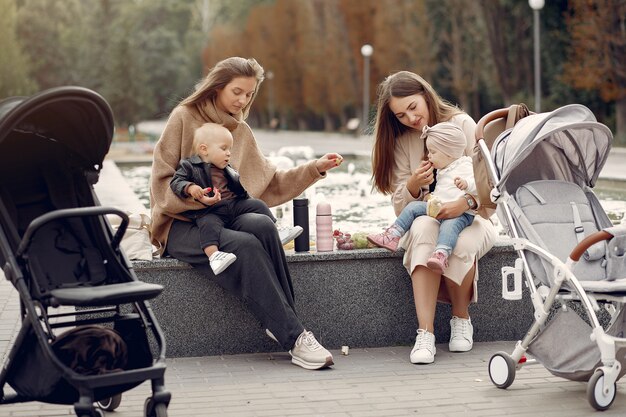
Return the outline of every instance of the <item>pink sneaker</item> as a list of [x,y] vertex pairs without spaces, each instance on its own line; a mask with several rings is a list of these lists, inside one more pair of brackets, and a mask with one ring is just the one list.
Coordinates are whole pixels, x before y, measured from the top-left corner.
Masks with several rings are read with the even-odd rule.
[[435,251],[427,261],[427,267],[431,269],[434,272],[442,274],[444,273],[448,266],[448,256],[443,252],[439,251]]
[[383,232],[378,234],[370,234],[367,236],[367,240],[377,246],[383,248],[387,249],[394,252],[397,250],[399,244],[400,236],[397,236],[390,232],[390,227]]

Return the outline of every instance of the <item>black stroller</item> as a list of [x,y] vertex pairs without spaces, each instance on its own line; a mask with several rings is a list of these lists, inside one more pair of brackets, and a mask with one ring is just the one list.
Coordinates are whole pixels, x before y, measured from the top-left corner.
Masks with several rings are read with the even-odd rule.
[[[0,376],[0,404],[31,401],[73,405],[78,417],[103,416],[102,408],[113,411],[120,404],[121,394],[147,380],[152,380],[152,394],[145,402],[144,412],[146,417],[166,417],[171,394],[164,389],[165,358],[165,339],[147,300],[161,294],[162,286],[139,281],[119,245],[128,224],[128,216],[120,210],[100,206],[93,189],[113,135],[113,119],[110,107],[100,95],[88,89],[77,87],[61,87],[44,91],[31,97],[15,97],[0,101],[0,262],[6,277],[19,292],[22,324],[13,346],[5,358]],[[114,235],[106,215],[120,216],[123,221]],[[91,358],[96,364],[90,368],[83,360]],[[16,393],[5,393],[7,382]],[[79,333],[85,329],[88,337]],[[117,343],[113,348],[108,341]]]

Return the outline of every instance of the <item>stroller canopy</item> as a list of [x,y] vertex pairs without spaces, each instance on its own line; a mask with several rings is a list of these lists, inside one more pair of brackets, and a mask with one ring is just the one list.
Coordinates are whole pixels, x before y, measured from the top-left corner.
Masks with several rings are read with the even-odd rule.
[[607,159],[611,148],[612,134],[609,128],[598,122],[593,114],[586,106],[573,104],[562,107],[551,112],[527,116],[519,121],[512,129],[501,134],[496,140],[492,148],[492,155],[499,177],[496,187],[512,192],[521,184],[540,179],[554,179],[574,182],[581,186],[593,187]]
[[[80,87],[59,87],[43,91],[30,97],[13,97],[0,101],[0,154],[11,155],[17,158],[25,156],[17,153],[15,147],[19,141],[33,141],[33,143],[20,143],[18,149],[27,149],[31,146],[36,146],[35,140],[46,140],[65,147],[72,152],[72,163],[84,168],[99,169],[112,141],[114,125],[111,108],[102,96],[91,90]],[[13,140],[8,140],[13,136]]]

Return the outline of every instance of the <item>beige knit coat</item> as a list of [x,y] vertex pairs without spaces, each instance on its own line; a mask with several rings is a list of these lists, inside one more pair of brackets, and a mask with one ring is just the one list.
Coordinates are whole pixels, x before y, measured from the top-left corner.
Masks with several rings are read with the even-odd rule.
[[[444,275],[459,286],[469,270],[476,261],[491,249],[497,237],[497,232],[491,221],[485,219],[480,216],[475,216],[474,222],[460,233],[459,239],[448,260],[449,266]],[[422,199],[424,192],[417,198],[413,197],[406,187],[407,180],[419,166],[423,159],[424,153],[424,140],[419,132],[411,130],[396,139],[394,154],[393,186],[395,190],[392,196],[392,203],[395,211],[398,215],[406,205],[413,201]],[[418,266],[426,266],[428,260],[436,246],[439,229],[439,222],[429,216],[421,216],[414,221],[409,232],[405,236],[401,242],[406,251],[404,257],[404,265],[410,276]],[[449,121],[459,127],[464,131],[467,141],[465,154],[469,155],[475,144],[474,132],[476,124],[467,114],[463,113],[452,117]],[[445,286],[441,284],[438,299],[445,302],[450,300]],[[477,300],[478,265],[475,270],[474,281],[473,301]],[[428,191],[426,186],[423,191]]]
[[263,155],[249,126],[243,119],[241,113],[233,116],[217,109],[212,101],[192,106],[179,105],[171,113],[161,137],[155,146],[150,184],[151,224],[151,239],[153,244],[158,247],[162,255],[165,248],[170,228],[174,219],[190,221],[179,213],[204,207],[201,203],[194,201],[192,197],[182,200],[171,191],[169,183],[174,174],[181,159],[191,156],[193,152],[192,148],[193,136],[196,129],[205,123],[212,122],[222,124],[231,131],[234,140],[230,163],[240,173],[241,183],[252,197],[261,199],[271,207],[288,201],[299,195],[307,188],[325,175],[319,173],[314,161],[286,170],[277,170],[276,166]]

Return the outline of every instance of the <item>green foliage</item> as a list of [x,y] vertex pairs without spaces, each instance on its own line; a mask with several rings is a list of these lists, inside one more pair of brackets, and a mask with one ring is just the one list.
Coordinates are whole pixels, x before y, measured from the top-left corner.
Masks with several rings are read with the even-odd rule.
[[34,83],[28,75],[28,63],[27,58],[16,38],[15,12],[16,14],[15,0],[0,0],[0,9],[2,12],[0,15],[0,49],[2,52],[2,65],[0,65],[0,99],[13,96],[22,95],[27,95],[35,91],[36,87]]
[[[533,13],[525,0],[194,0],[0,0],[0,46],[2,61],[0,68],[0,97],[29,93],[56,86],[72,84],[95,89],[110,102],[118,125],[125,126],[147,118],[164,117],[190,91],[206,70],[225,57],[236,55],[256,58],[274,77],[262,85],[250,116],[250,124],[266,124],[275,115],[288,128],[339,129],[362,111],[364,60],[359,51],[363,44],[371,44],[375,50],[370,62],[369,95],[370,109],[375,109],[376,87],[389,73],[405,69],[420,73],[448,100],[459,104],[476,119],[494,109],[518,102],[533,103]],[[542,108],[546,111],[575,101],[587,105],[622,138],[626,129],[624,102],[623,30],[626,11],[623,0],[547,0],[541,12]],[[595,71],[581,70],[583,64]],[[603,59],[593,58],[603,51]],[[596,42],[589,51],[589,40]]]
[[[30,65],[23,64],[21,70],[26,78],[30,75],[35,83],[25,90],[29,92],[65,85],[79,85],[94,89],[103,95],[112,106],[117,124],[124,126],[135,123],[143,119],[166,116],[176,103],[185,96],[201,74],[200,52],[202,47],[201,24],[197,17],[199,0],[161,0],[139,1],[115,0],[66,0],[62,1],[36,0],[21,0],[16,16],[19,45]],[[15,0],[0,0],[14,5]],[[2,26],[5,31],[10,29],[9,24]],[[3,64],[2,72],[7,72],[7,65]]]

